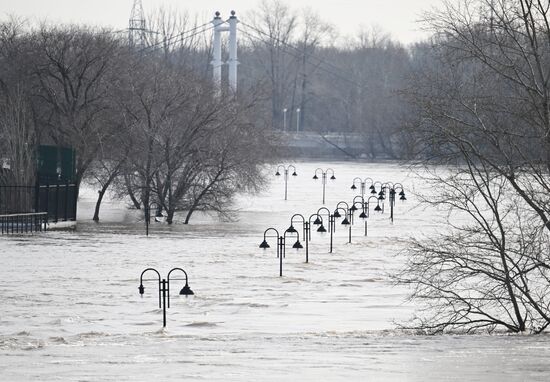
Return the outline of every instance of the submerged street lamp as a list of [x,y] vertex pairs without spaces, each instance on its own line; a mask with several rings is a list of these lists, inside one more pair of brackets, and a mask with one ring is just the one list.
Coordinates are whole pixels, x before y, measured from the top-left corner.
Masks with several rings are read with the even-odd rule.
[[394,213],[395,199],[398,188],[400,190],[399,194],[400,198],[403,202],[407,200],[405,194],[403,187],[400,183],[397,183],[391,186],[389,193],[390,213],[390,217],[392,224],[394,220]]
[[314,181],[315,180],[319,179],[318,174],[318,172],[320,172],[322,177],[323,195],[322,203],[324,206],[325,202],[325,192],[327,179],[327,175],[330,171],[331,175],[330,180],[335,180],[334,170],[330,168],[325,169],[327,170],[320,169],[322,168],[317,168],[313,177]]
[[360,184],[360,192],[362,197],[364,198],[365,196],[367,182],[370,182],[370,190],[372,190],[374,186],[373,187],[374,182],[372,179],[368,177],[363,180],[361,178],[357,177],[353,179],[353,182],[351,188],[353,190],[357,190],[356,181]]
[[298,223],[301,223],[303,227],[303,236],[305,239],[305,244],[306,263],[310,262],[309,261],[309,255],[308,244],[311,239],[311,228],[312,220],[315,216],[315,220],[313,222],[314,225],[319,225],[318,232],[326,232],[326,230],[323,226],[322,222],[322,217],[318,214],[312,214],[307,220],[303,215],[299,214],[294,214],[291,218],[291,224],[287,231],[290,232],[297,232],[294,226],[295,218],[299,218],[302,220]]
[[286,167],[283,165],[279,165],[277,168],[275,175],[277,176],[281,176],[280,169],[282,169],[284,174],[285,190],[285,202],[287,199],[287,187],[289,174],[289,170],[292,169],[293,170],[292,175],[293,176],[297,176],[297,174],[295,166],[291,165],[290,165]]
[[378,197],[374,196],[370,196],[365,203],[366,205],[366,213],[368,218],[370,215],[370,205],[371,201],[376,201],[377,204],[375,208],[374,206],[374,211],[377,212],[382,212],[382,208],[380,206],[380,201]]
[[[335,216],[326,207],[322,207],[318,210],[316,215],[321,216],[321,212],[326,212],[327,214],[329,224],[330,240],[329,253],[333,253],[333,237],[335,221]],[[326,232],[326,228],[321,224],[317,231],[322,233]]]
[[[352,216],[352,211],[351,211],[347,202],[342,201],[338,203],[334,213],[334,218],[338,218],[343,216],[339,213],[339,210],[342,210],[344,214],[343,215],[344,218],[341,224],[349,227],[349,243],[351,243],[352,227],[352,222],[351,224]],[[341,205],[345,205],[347,207],[340,207]]]
[[[167,278],[161,280],[160,273],[156,269],[152,268],[147,268],[141,273],[140,280],[140,284],[138,289],[141,296],[143,297],[144,291],[145,289],[143,285],[143,276],[146,272],[151,271],[155,272],[158,277],[159,308],[163,308],[163,327],[166,327],[166,307],[170,308],[170,276],[173,271],[180,271],[184,273],[185,277],[184,279],[178,278],[172,278],[172,280],[185,280],[185,284],[178,294],[187,296],[194,295],[194,293],[190,288],[188,284],[188,276],[185,270],[181,268],[174,268],[168,272]],[[166,298],[168,297],[168,303]]]
[[[362,205],[361,206],[361,212],[359,216],[359,218],[363,219],[364,221],[364,226],[365,228],[364,233],[365,231],[364,236],[367,236],[368,230],[368,225],[367,221],[368,215],[366,214],[364,197],[362,195],[359,195],[355,196],[352,202],[352,206],[349,208],[353,211],[354,211],[358,210],[357,205],[358,204]],[[356,200],[360,198],[360,201]]]
[[[282,236],[279,233],[277,229],[273,228],[269,228],[264,231],[263,240],[259,247],[259,248],[266,249],[271,248],[267,241],[267,237],[273,237],[277,238],[277,257],[279,258],[280,272],[279,276],[282,277],[282,270],[283,258],[285,257],[286,247],[286,237],[287,233],[295,233],[297,236],[297,241],[291,246],[295,249],[302,249],[303,247],[299,240],[299,235],[296,230],[292,231],[286,230]],[[268,235],[268,232],[270,232],[273,231],[275,235]]]

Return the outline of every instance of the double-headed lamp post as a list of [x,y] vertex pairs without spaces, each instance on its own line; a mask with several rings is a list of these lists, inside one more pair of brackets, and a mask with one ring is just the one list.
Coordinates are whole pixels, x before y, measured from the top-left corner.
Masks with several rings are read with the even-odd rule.
[[297,176],[297,174],[295,166],[291,165],[286,166],[282,165],[278,165],[275,175],[280,177],[281,173],[280,170],[282,170],[284,174],[285,190],[285,202],[287,199],[287,189],[289,174],[289,170],[293,169],[292,170],[292,176]]
[[[277,237],[277,257],[279,258],[280,272],[280,277],[282,277],[282,271],[283,259],[285,256],[286,249],[286,245],[285,245],[287,233],[295,233],[297,236],[297,241],[293,244],[293,248],[298,249],[303,248],[299,240],[299,232],[291,232],[288,230],[285,231],[282,236],[279,233],[275,228],[269,228],[264,231],[263,240],[259,247],[265,250],[266,249],[271,248],[267,241],[268,237]],[[268,233],[272,232],[275,234],[269,235]]]
[[[185,277],[184,279],[178,278],[172,278],[172,280],[185,280],[185,284],[178,294],[187,296],[195,294],[190,288],[188,284],[188,276],[185,270],[176,267],[169,271],[166,279],[161,279],[160,273],[156,269],[152,268],[147,268],[141,273],[140,280],[140,284],[138,288],[140,294],[143,298],[144,291],[145,289],[143,285],[143,276],[146,272],[151,271],[156,273],[158,277],[159,308],[163,308],[163,327],[166,327],[166,307],[170,308],[170,276],[172,272],[176,271],[180,271],[184,273]],[[168,297],[168,303],[166,302]]]
[[[344,212],[343,218],[344,216],[344,218],[341,224],[349,227],[349,243],[351,243],[352,235],[352,226],[351,222],[352,218],[352,211],[351,211],[347,202],[342,201],[338,203],[337,204],[334,214],[334,218],[339,218],[343,216],[339,212],[340,210]],[[345,207],[341,207],[341,205],[345,205]]]
[[[351,212],[358,210],[357,205],[358,204],[362,205],[361,206],[361,211],[362,211],[358,217],[364,220],[364,224],[365,230],[364,229],[365,234],[363,235],[367,236],[368,228],[367,224],[367,219],[368,217],[365,211],[365,203],[364,198],[362,195],[358,195],[353,198],[352,205],[350,208]],[[360,198],[360,201],[356,200]]]
[[325,203],[326,184],[327,180],[327,175],[330,171],[331,176],[330,178],[331,180],[335,180],[334,170],[330,168],[325,169],[327,170],[320,169],[322,168],[317,168],[313,177],[314,181],[315,180],[319,179],[318,173],[320,172],[322,178],[323,194],[322,204],[324,205]]
[[392,224],[394,220],[394,215],[395,197],[397,192],[400,188],[399,197],[400,195],[400,200],[405,201],[407,200],[405,194],[403,187],[400,183],[396,183],[391,186],[389,192],[390,213],[390,217]]
[[313,217],[317,217],[313,222],[314,225],[320,225],[318,231],[321,232],[326,231],[322,225],[322,217],[317,214],[313,214],[307,219],[301,214],[294,214],[291,218],[291,224],[287,231],[292,233],[297,232],[296,228],[294,227],[294,223],[296,218],[300,218],[302,220],[298,223],[302,223],[303,229],[303,236],[305,239],[305,244],[306,263],[309,263],[308,244],[311,239],[311,226]]
[[[320,207],[316,214],[320,217],[322,212],[326,212],[328,220],[329,225],[330,239],[329,253],[332,253],[333,249],[333,234],[334,230],[335,218],[334,216],[329,209],[325,207]],[[322,233],[327,231],[326,230],[322,223],[317,231]]]
[[375,208],[374,206],[374,211],[377,212],[382,212],[382,208],[380,206],[380,202],[379,198],[373,195],[374,196],[370,196],[365,203],[366,205],[366,213],[368,218],[370,215],[370,204],[372,200],[376,201],[377,204]]
[[364,179],[362,179],[358,177],[357,177],[353,179],[353,182],[351,187],[352,191],[357,189],[356,182],[359,183],[360,187],[360,192],[362,197],[365,197],[366,187],[367,182],[370,181],[370,187],[371,191],[373,186],[374,181],[370,178],[368,177]]

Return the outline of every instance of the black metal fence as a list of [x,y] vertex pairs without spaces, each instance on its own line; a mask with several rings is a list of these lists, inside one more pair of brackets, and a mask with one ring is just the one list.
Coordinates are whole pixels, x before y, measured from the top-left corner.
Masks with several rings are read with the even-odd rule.
[[4,215],[0,215],[0,230],[1,234],[11,234],[39,232],[47,230],[47,215],[46,211],[41,213],[16,214]]
[[18,216],[24,219],[25,214],[35,214],[44,213],[45,222],[76,221],[78,188],[76,184],[72,183],[58,183],[52,184],[37,184],[34,186],[22,186],[0,185],[0,216],[12,216],[9,224],[13,224],[13,220]]

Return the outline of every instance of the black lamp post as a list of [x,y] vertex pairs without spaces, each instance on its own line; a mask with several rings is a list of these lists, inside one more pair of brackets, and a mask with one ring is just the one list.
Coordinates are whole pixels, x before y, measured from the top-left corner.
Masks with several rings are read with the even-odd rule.
[[382,182],[378,181],[375,181],[372,185],[370,189],[371,189],[371,194],[377,194],[376,187],[378,184],[380,188],[381,191],[382,189]]
[[353,190],[357,190],[356,181],[360,184],[360,192],[362,197],[366,196],[365,195],[367,182],[370,181],[370,187],[371,191],[373,186],[374,181],[370,178],[368,177],[363,180],[361,178],[357,177],[353,179],[353,182],[351,188]]
[[[327,213],[328,220],[329,224],[330,240],[329,253],[332,253],[333,249],[333,235],[335,222],[335,218],[333,214],[326,207],[322,207],[317,211],[317,215],[321,216],[321,212],[323,211]],[[320,232],[326,232],[326,231],[325,227],[321,224],[317,231]]]
[[327,179],[327,175],[330,171],[331,175],[330,180],[335,180],[334,170],[330,168],[325,169],[327,170],[320,169],[322,168],[317,168],[313,177],[314,181],[315,180],[319,179],[318,172],[320,172],[322,177],[323,195],[323,198],[322,203],[324,206],[325,202],[325,192]]
[[160,204],[156,202],[152,202],[144,206],[145,210],[145,219],[146,231],[146,235],[147,237],[149,232],[150,218],[150,212],[152,208],[155,208],[157,212],[156,212],[155,216],[156,218],[161,217],[163,217]]
[[305,219],[304,215],[298,214],[294,214],[291,218],[291,224],[287,231],[293,233],[297,233],[297,231],[294,226],[294,222],[295,218],[301,218],[301,222],[303,226],[303,236],[305,239],[305,247],[306,261],[304,262],[308,263],[308,243],[310,239],[310,221]]
[[303,248],[299,240],[299,234],[296,230],[292,231],[286,230],[282,236],[279,233],[275,228],[269,228],[264,231],[264,238],[262,242],[259,247],[265,250],[271,247],[267,242],[267,237],[273,237],[273,235],[268,235],[268,232],[273,231],[277,240],[277,257],[279,258],[280,272],[280,277],[282,277],[282,268],[283,260],[281,260],[285,257],[286,245],[285,247],[286,237],[287,233],[295,233],[297,236],[297,241],[293,244],[293,248],[298,249]]
[[392,224],[394,220],[394,213],[395,200],[396,194],[398,189],[400,189],[399,196],[400,196],[400,200],[405,201],[407,200],[405,194],[403,187],[400,183],[395,183],[397,184],[392,185],[389,191],[390,214],[390,217]]
[[[178,278],[172,278],[172,280],[185,280],[185,286],[181,289],[179,294],[187,296],[190,295],[194,295],[194,292],[190,288],[188,284],[188,276],[186,272],[181,268],[174,268],[171,270],[169,272],[166,279],[161,279],[160,273],[156,269],[152,268],[147,268],[141,273],[140,280],[140,284],[138,289],[141,296],[143,296],[145,289],[143,285],[143,275],[148,271],[152,271],[156,273],[158,277],[159,306],[159,308],[163,308],[163,327],[166,327],[166,307],[170,308],[170,276],[173,271],[180,271],[184,273],[185,277],[184,279]],[[168,296],[168,306],[166,299]]]
[[[343,201],[342,201],[338,203],[334,213],[334,217],[337,218],[342,216],[339,212],[341,209],[344,213],[343,218],[344,216],[343,222],[342,220],[341,224],[349,227],[349,243],[351,243],[352,229],[351,218],[352,220],[351,213],[348,203]],[[339,206],[343,205],[347,206],[344,208]]]
[[370,215],[370,204],[372,200],[375,200],[377,204],[375,208],[374,206],[374,211],[377,212],[382,212],[382,208],[380,206],[380,201],[378,197],[374,196],[370,196],[365,203],[366,205],[366,213],[368,218]]
[[396,183],[394,186],[394,190],[397,191],[397,189],[400,189],[399,196],[400,196],[400,200],[403,201],[403,202],[407,200],[405,192],[403,187],[400,183]]
[[[361,206],[361,211],[362,211],[358,218],[360,218],[364,220],[365,234],[363,235],[367,236],[368,229],[367,224],[367,220],[368,216],[365,211],[365,204],[364,197],[361,195],[357,195],[359,196],[354,197],[352,204],[353,205],[349,208],[353,211],[358,210],[357,205],[358,204],[362,205]],[[360,201],[356,201],[359,197]]]
[[296,168],[292,165],[290,165],[286,167],[283,165],[279,165],[275,174],[276,176],[280,176],[281,175],[280,170],[281,168],[284,174],[285,190],[285,200],[287,200],[287,187],[289,174],[289,170],[292,169],[293,170],[292,175],[293,176],[297,176]]
[[[323,233],[327,231],[323,225],[323,221],[322,216],[316,213],[313,213],[315,214],[310,215],[308,222],[309,239],[311,242],[311,224],[319,226],[317,230],[317,232]],[[312,219],[315,217],[315,220]]]

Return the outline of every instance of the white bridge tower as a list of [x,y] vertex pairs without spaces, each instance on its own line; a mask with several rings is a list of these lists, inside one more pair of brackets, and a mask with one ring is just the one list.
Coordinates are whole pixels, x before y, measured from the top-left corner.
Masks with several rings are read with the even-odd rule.
[[[229,49],[228,70],[228,81],[231,91],[235,94],[237,90],[238,59],[237,54],[237,26],[238,20],[235,14],[235,11],[231,11],[231,16],[227,22],[223,21],[220,16],[220,12],[216,12],[212,23],[214,26],[213,53],[213,59],[212,63],[213,69],[213,78],[214,82],[217,87],[219,92],[221,92],[222,76],[222,67],[224,63],[222,60],[222,53],[221,32],[229,32]],[[229,26],[225,26],[226,22]]]

